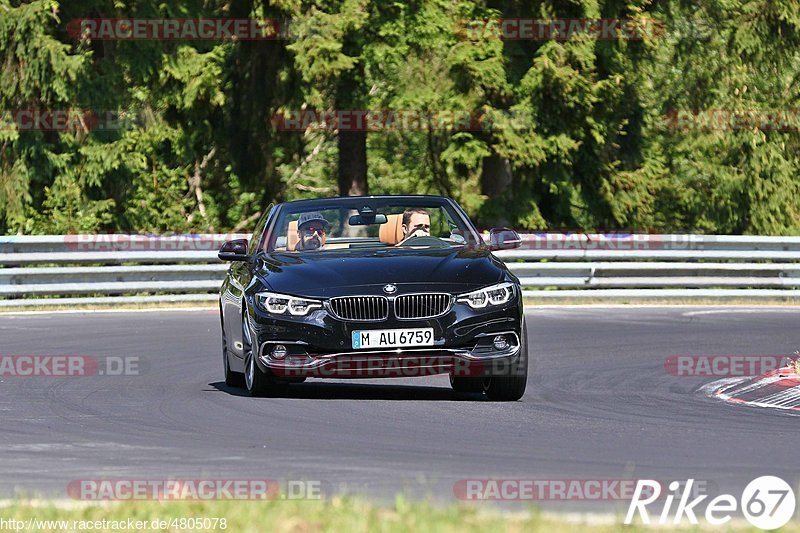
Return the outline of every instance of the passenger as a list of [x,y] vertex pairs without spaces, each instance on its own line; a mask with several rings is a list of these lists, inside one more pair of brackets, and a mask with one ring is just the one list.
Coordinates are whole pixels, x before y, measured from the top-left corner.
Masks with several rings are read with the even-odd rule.
[[430,217],[426,210],[422,208],[409,208],[404,211],[402,219],[402,226],[404,235],[402,240],[398,245],[402,244],[407,240],[413,237],[419,237],[430,236]]
[[403,214],[402,223],[404,234],[404,240],[416,236],[430,236],[430,217],[426,210],[422,208],[411,208],[405,210]]

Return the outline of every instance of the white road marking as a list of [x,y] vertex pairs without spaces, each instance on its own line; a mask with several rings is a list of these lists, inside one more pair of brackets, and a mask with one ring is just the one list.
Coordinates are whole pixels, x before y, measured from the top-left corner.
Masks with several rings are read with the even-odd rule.
[[682,313],[682,316],[690,316],[714,314],[739,313],[771,312],[784,313],[800,313],[800,307],[773,307],[766,306],[762,307],[749,307],[725,309],[710,309],[698,311],[693,311]]
[[750,378],[728,378],[715,381],[702,386],[699,390],[708,396],[728,402],[733,402],[749,406],[787,410],[793,410],[800,406],[800,380],[797,386],[771,394],[756,400],[739,400],[738,396],[761,388],[786,378],[780,375],[775,375],[757,380],[745,387],[737,390],[735,396],[726,392],[737,384],[745,381]]
[[213,312],[218,311],[218,307],[213,306],[207,307],[179,307],[157,308],[129,309],[92,309],[70,310],[53,310],[31,311],[14,311],[4,312],[0,311],[0,318],[7,316],[30,316],[41,315],[64,314],[86,314],[115,313],[136,313],[169,312],[202,312]]

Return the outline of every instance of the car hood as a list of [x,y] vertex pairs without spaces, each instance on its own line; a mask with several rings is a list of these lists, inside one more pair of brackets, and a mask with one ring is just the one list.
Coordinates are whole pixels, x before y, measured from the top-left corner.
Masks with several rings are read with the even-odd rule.
[[326,297],[362,293],[378,293],[385,284],[398,285],[398,293],[437,290],[447,292],[465,292],[501,281],[505,278],[507,270],[504,264],[485,248],[443,249],[405,250],[372,250],[360,252],[348,251],[332,251],[297,253],[274,253],[261,256],[257,265],[258,275],[268,288],[277,292],[313,297]]

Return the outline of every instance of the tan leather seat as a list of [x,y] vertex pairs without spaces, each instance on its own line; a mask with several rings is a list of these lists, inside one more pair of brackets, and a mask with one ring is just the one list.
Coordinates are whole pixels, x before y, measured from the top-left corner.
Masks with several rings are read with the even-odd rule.
[[299,241],[298,232],[298,221],[293,221],[289,222],[287,232],[287,238],[286,251],[296,251],[296,247]]
[[404,234],[402,226],[402,214],[396,214],[394,215],[387,215],[387,222],[381,225],[379,231],[379,240],[390,245],[395,245],[403,239]]

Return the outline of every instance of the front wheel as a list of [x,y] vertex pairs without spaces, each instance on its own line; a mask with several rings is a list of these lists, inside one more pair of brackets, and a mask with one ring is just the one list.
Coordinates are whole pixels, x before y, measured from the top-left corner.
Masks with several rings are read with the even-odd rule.
[[261,371],[255,361],[252,351],[246,355],[245,364],[245,387],[252,397],[262,397],[271,395],[277,392],[271,385],[268,375]]
[[245,372],[244,376],[245,386],[250,395],[254,397],[274,396],[282,394],[286,389],[286,384],[277,381],[270,375],[262,371],[259,367],[256,361],[252,343],[252,336],[250,332],[250,328],[247,322],[247,315],[245,314],[242,321],[243,333],[243,344],[245,360]]
[[520,350],[518,360],[510,366],[506,374],[499,376],[493,376],[487,379],[484,383],[484,392],[488,399],[495,401],[517,401],[524,395],[527,383],[528,365],[528,349],[527,334],[523,316],[523,324],[520,334]]

